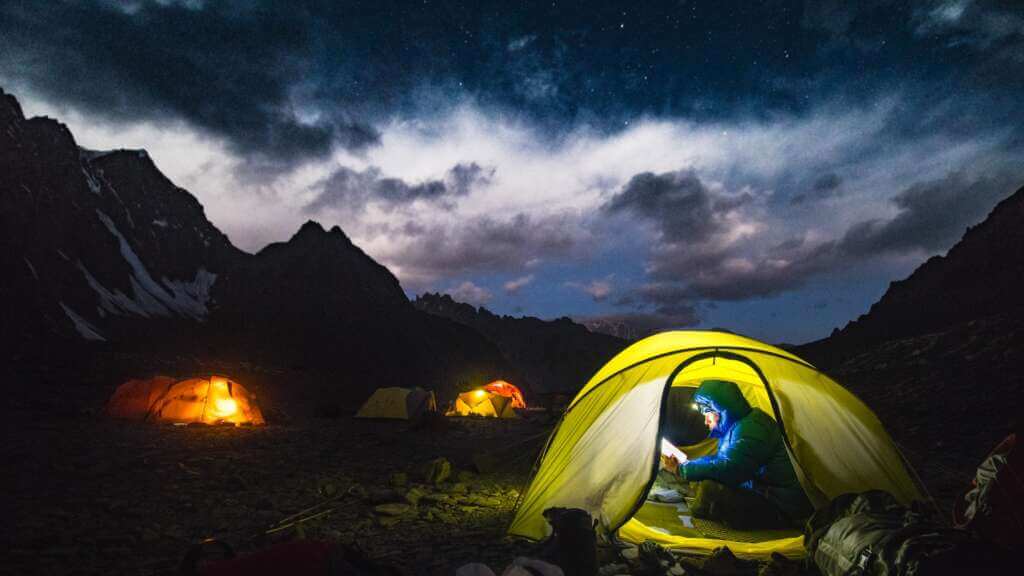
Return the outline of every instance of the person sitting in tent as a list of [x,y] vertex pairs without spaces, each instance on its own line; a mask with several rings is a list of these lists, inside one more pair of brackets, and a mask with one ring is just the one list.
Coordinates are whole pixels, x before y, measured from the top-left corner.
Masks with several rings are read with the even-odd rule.
[[694,393],[694,403],[704,416],[711,435],[719,439],[718,453],[682,462],[671,456],[662,456],[662,466],[685,481],[698,482],[691,508],[695,516],[720,521],[738,529],[799,526],[814,510],[801,486],[788,456],[780,429],[773,419],[761,409],[751,407],[735,383],[721,380],[705,380]]

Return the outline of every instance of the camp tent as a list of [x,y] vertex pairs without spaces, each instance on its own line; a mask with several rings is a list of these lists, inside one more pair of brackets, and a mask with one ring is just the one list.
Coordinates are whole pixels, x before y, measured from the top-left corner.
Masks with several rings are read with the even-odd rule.
[[107,404],[107,412],[111,417],[138,420],[180,423],[201,422],[205,423],[264,424],[264,419],[253,394],[239,384],[225,377],[217,376],[180,380],[163,376],[147,379],[129,380],[118,387]]
[[506,397],[511,398],[512,402],[512,408],[517,409],[521,409],[526,408],[525,399],[520,389],[516,386],[504,380],[497,380],[484,386],[482,390]]
[[361,418],[412,419],[428,412],[437,412],[436,400],[433,392],[418,388],[385,387],[377,389],[358,411],[354,417]]
[[[645,499],[659,469],[660,439],[666,428],[667,397],[674,388],[695,388],[706,379],[725,379],[737,383],[749,403],[771,415],[779,424],[800,482],[816,508],[843,493],[879,489],[892,493],[903,503],[921,499],[921,493],[900,453],[874,414],[850,392],[792,353],[739,335],[712,331],[681,331],[658,334],[635,343],[608,362],[577,394],[549,439],[530,484],[524,492],[509,530],[511,534],[540,540],[550,532],[541,512],[551,507],[581,508],[589,512],[608,531],[629,542],[655,541],[669,548],[704,554],[726,544],[738,556],[765,557],[776,551],[795,558],[804,554],[801,532],[780,530],[744,533],[708,523],[691,528],[676,519],[683,513],[672,507],[667,514]],[[682,448],[692,457],[715,450],[712,440]]]
[[516,418],[517,416],[513,408],[514,401],[512,397],[498,394],[481,389],[476,389],[458,395],[451,410],[445,414],[449,416],[478,416],[504,418]]

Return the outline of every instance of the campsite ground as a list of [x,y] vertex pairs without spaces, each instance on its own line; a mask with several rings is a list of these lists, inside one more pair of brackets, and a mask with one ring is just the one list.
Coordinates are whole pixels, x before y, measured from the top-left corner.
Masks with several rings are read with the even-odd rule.
[[[466,562],[483,562],[500,572],[516,555],[535,553],[531,544],[503,538],[514,504],[553,420],[543,416],[523,420],[441,419],[432,426],[413,428],[406,422],[354,420],[346,414],[331,418],[305,416],[289,420],[276,413],[267,427],[183,427],[110,421],[93,409],[55,410],[51,403],[43,412],[26,405],[2,418],[7,428],[2,453],[7,469],[3,488],[8,508],[1,542],[8,553],[0,574],[172,574],[188,546],[212,535],[233,544],[241,553],[298,535],[344,542],[356,542],[372,556],[409,574],[450,574]],[[441,456],[453,464],[453,476],[436,487],[420,487],[411,498],[421,497],[416,506],[401,504],[418,482],[423,464]],[[253,536],[293,515],[316,505],[322,506],[300,517],[330,511],[325,515],[278,532],[258,543]],[[395,473],[406,474],[406,485],[392,488]],[[933,477],[926,458],[917,463],[926,478]],[[489,468],[486,473],[474,473],[474,456]]]
[[[251,537],[293,514],[315,505],[328,503],[313,512],[332,511],[301,526],[305,536],[348,542],[355,541],[374,558],[401,567],[405,573],[452,574],[457,566],[474,561],[485,562],[500,571],[515,555],[529,552],[530,545],[502,538],[516,498],[551,423],[545,418],[509,421],[461,419],[413,431],[406,422],[369,422],[343,417],[311,419],[259,427],[186,427],[121,423],[88,414],[69,415],[59,419],[31,417],[7,419],[19,432],[5,435],[4,460],[14,467],[4,494],[14,513],[7,516],[4,540],[8,558],[0,572],[23,574],[160,574],[174,572],[188,545],[215,535],[245,552],[258,547]],[[436,488],[420,489],[426,494],[417,506],[385,506],[375,511],[374,503],[402,499],[418,480],[422,464],[442,456],[453,464],[453,477]],[[497,469],[485,474],[470,473],[475,454]],[[389,494],[393,473],[406,473],[408,483]],[[265,538],[264,543],[295,537],[294,527]]]

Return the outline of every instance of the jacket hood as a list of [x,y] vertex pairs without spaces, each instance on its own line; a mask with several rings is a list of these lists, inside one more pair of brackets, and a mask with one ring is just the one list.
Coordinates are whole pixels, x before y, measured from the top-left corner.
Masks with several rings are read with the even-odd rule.
[[711,434],[714,438],[724,436],[734,424],[750,413],[751,408],[739,388],[734,382],[719,380],[705,380],[700,385],[694,395],[694,402],[707,405],[721,415],[719,424]]

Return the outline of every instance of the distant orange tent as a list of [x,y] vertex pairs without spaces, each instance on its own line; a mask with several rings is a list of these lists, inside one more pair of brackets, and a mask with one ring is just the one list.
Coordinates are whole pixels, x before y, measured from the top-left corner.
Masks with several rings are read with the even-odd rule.
[[519,388],[512,384],[503,380],[497,380],[483,387],[484,390],[504,397],[511,398],[512,402],[511,408],[517,409],[520,408],[526,408],[525,398]]
[[236,382],[222,376],[213,376],[208,379],[197,378],[180,381],[169,377],[158,376],[150,379],[129,380],[118,387],[107,404],[107,414],[112,417],[135,420],[180,423],[200,422],[210,424],[225,423],[263,425],[265,421],[253,394]]

